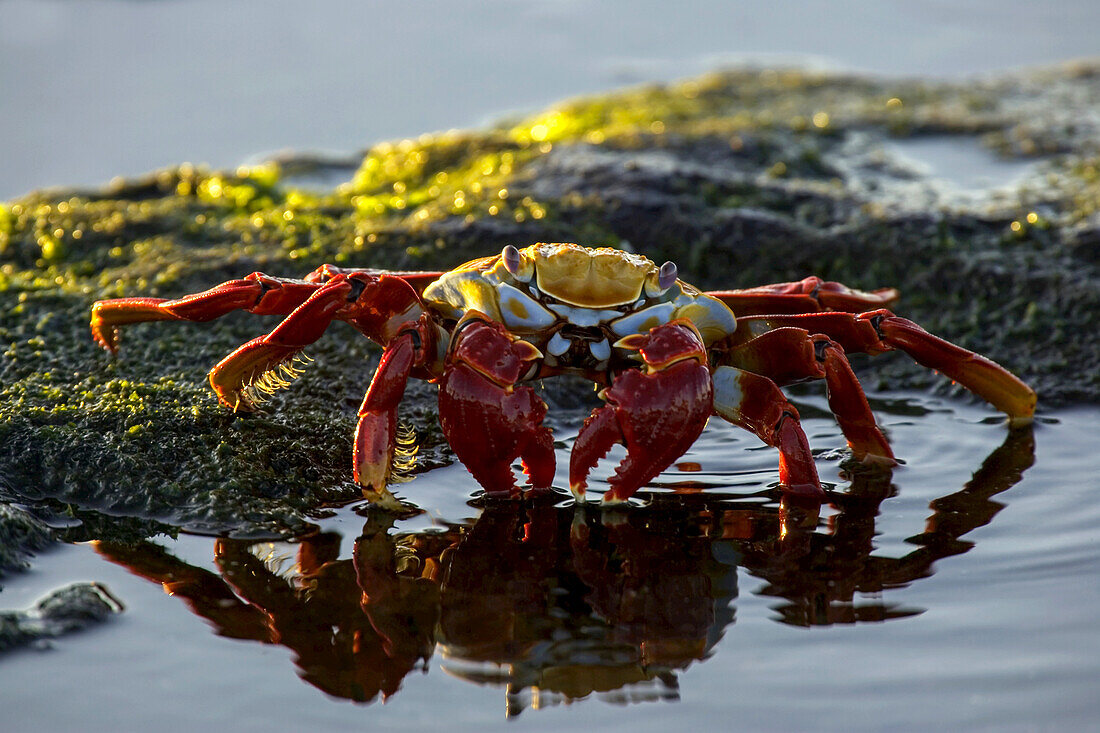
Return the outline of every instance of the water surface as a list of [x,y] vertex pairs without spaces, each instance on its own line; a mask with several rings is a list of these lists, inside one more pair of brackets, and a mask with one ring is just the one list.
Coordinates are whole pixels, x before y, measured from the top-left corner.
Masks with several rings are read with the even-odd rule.
[[[843,439],[816,396],[798,400],[823,479],[836,485],[833,501],[819,510],[777,503],[775,455],[752,436],[715,420],[683,461],[660,477],[637,506],[608,513],[593,504],[580,511],[563,495],[530,502],[469,503],[477,488],[459,465],[430,472],[401,487],[404,496],[427,511],[399,521],[357,505],[340,509],[300,543],[249,543],[186,535],[133,546],[63,546],[36,559],[32,572],[8,578],[0,598],[5,608],[25,607],[49,590],[70,581],[99,580],[124,601],[128,610],[99,628],[55,641],[49,650],[25,649],[0,660],[0,688],[17,706],[5,705],[5,730],[191,730],[233,722],[234,729],[416,729],[444,721],[452,731],[473,730],[512,716],[519,728],[712,729],[719,725],[749,730],[1090,729],[1100,720],[1094,688],[1100,673],[1100,637],[1094,629],[1100,594],[1100,509],[1096,499],[1095,407],[1046,415],[1032,430],[1009,432],[986,408],[921,395],[881,395],[873,402],[904,466],[889,476],[840,476],[837,458]],[[599,491],[612,466],[601,464],[592,487]]]
[[634,84],[672,80],[743,62],[810,65],[892,75],[954,77],[1058,62],[1097,54],[1100,5],[1092,0],[1044,3],[977,0],[960,5],[927,0],[838,3],[825,0],[773,0],[765,4],[696,0],[675,3],[592,0],[458,0],[435,4],[335,0],[319,6],[285,0],[160,0],[155,2],[36,0],[4,0],[0,10],[0,201],[46,186],[92,185],[187,161],[231,168],[249,156],[285,149],[355,151],[380,141],[444,129],[473,127],[512,111],[537,109],[569,97]]

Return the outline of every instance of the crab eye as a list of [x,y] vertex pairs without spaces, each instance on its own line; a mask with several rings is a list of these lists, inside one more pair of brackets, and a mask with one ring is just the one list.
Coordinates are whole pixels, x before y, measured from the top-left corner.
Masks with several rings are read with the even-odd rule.
[[508,272],[515,276],[520,274],[520,270],[522,259],[521,255],[517,248],[511,245],[506,245],[502,252],[502,260],[504,265]]
[[530,283],[535,273],[535,268],[533,259],[512,245],[508,245],[501,251],[500,263],[516,282]]
[[676,281],[678,276],[678,270],[676,264],[671,261],[666,261],[660,268],[658,278],[658,284],[661,290],[666,290],[672,286]]

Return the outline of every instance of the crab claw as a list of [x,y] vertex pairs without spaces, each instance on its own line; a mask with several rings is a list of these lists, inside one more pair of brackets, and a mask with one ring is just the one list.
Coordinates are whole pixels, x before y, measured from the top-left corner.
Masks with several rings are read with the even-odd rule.
[[713,390],[704,347],[696,330],[686,321],[674,321],[653,329],[647,334],[634,334],[619,340],[615,347],[639,351],[646,369],[622,372],[602,395],[608,404],[595,410],[585,422],[573,446],[570,465],[570,488],[577,500],[582,502],[587,484],[587,474],[615,443],[622,442],[628,452],[609,482],[611,489],[603,496],[603,503],[617,503],[627,499],[684,453],[700,435],[713,408]]
[[530,387],[514,385],[530,370],[530,362],[543,356],[538,349],[525,341],[513,339],[501,324],[483,319],[476,314],[457,325],[445,375],[440,380],[439,411],[442,430],[456,455],[489,494],[516,494],[516,486],[511,464],[520,457],[532,487],[549,488],[554,476],[553,434],[541,424],[546,412],[546,405]]

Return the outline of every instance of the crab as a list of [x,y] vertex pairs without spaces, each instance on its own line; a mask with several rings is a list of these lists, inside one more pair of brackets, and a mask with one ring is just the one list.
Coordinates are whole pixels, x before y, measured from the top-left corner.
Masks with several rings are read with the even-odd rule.
[[564,373],[578,374],[596,383],[605,404],[593,410],[580,429],[570,454],[569,489],[584,502],[588,474],[617,442],[627,449],[601,500],[606,504],[627,500],[689,449],[713,414],[743,428],[778,450],[780,491],[822,500],[825,496],[799,415],[780,387],[805,380],[825,379],[829,404],[855,459],[891,467],[897,463],[845,355],[899,350],[962,385],[1008,415],[1010,424],[1028,424],[1034,413],[1037,394],[1020,379],[991,360],[939,338],[887,309],[899,296],[894,288],[864,292],[816,277],[746,289],[704,292],[679,279],[675,263],[658,265],[643,256],[617,249],[541,243],[472,261],[448,272],[400,272],[324,265],[300,280],[255,273],[179,299],[136,297],[98,301],[92,306],[91,329],[96,342],[117,354],[120,325],[157,320],[209,321],[236,310],[286,317],[270,332],[239,347],[210,370],[209,381],[221,404],[237,412],[255,411],[266,395],[297,376],[304,349],[317,340],[334,320],[345,321],[385,349],[360,408],[354,439],[353,476],[369,499],[394,498],[388,491],[398,433],[397,409],[410,376],[438,384],[440,426],[453,451],[489,496],[522,496],[512,465],[519,459],[531,490],[549,489],[556,475],[553,435],[543,421],[548,409],[528,382]]

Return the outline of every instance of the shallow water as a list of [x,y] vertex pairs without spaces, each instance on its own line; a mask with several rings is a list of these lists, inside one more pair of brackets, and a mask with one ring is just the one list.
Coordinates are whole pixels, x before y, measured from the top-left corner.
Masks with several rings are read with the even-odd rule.
[[888,477],[841,478],[836,450],[844,443],[818,397],[798,398],[823,479],[836,485],[832,503],[823,507],[780,506],[770,488],[777,479],[774,453],[751,436],[714,419],[696,446],[633,507],[603,513],[596,504],[579,511],[564,494],[529,502],[470,505],[476,487],[459,465],[430,472],[399,488],[426,512],[397,522],[357,505],[319,522],[318,533],[300,543],[249,543],[190,536],[132,547],[66,545],[36,558],[32,571],[6,579],[0,606],[15,609],[70,581],[94,580],[107,585],[128,609],[103,626],[0,659],[0,688],[5,694],[4,730],[191,730],[232,721],[236,730],[417,729],[445,721],[451,730],[473,730],[511,715],[521,728],[711,729],[721,724],[752,730],[1089,729],[1099,722],[1100,637],[1095,614],[1100,604],[1100,509],[1094,428],[1100,409],[1082,408],[1044,416],[1031,430],[1010,432],[986,408],[922,395],[889,394],[872,401],[904,466]]
[[1019,185],[1026,177],[1035,173],[1039,166],[1037,159],[1012,159],[998,157],[973,137],[944,135],[891,140],[884,145],[887,150],[900,157],[919,174],[941,182],[954,194],[965,193],[974,194],[996,189],[1010,189]]

